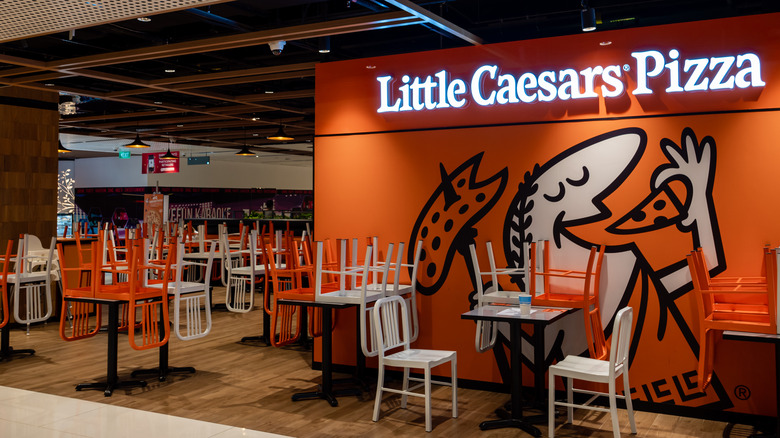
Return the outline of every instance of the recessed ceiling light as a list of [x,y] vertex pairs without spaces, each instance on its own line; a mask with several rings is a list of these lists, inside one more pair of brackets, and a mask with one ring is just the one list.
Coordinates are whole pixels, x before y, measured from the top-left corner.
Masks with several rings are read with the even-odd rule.
[[603,46],[607,46],[612,44],[612,41],[603,41],[599,43],[601,44],[599,45]]
[[256,133],[251,134],[255,137],[260,136],[258,135],[260,134]]
[[48,87],[52,87],[55,85],[52,83],[45,83],[44,86]]
[[259,119],[256,117],[251,118],[252,121],[256,121]]
[[174,69],[165,69],[164,72],[167,73],[174,73],[177,71]]
[[141,22],[150,22],[151,20],[151,18],[147,17],[138,17],[137,20]]
[[183,127],[185,126],[182,124],[179,124],[176,126],[180,128]]
[[155,100],[154,104],[160,105],[164,103],[161,101],[156,101]]
[[367,65],[366,68],[369,69],[376,69],[376,66],[374,65]]
[[265,94],[272,94],[275,92],[273,91],[267,90],[266,89]]

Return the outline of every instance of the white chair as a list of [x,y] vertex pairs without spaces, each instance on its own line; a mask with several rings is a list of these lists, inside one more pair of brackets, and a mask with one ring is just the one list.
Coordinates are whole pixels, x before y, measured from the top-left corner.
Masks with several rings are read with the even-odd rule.
[[[486,241],[486,247],[489,264],[489,270],[483,272],[479,263],[475,243],[469,246],[476,287],[476,295],[477,307],[494,304],[507,304],[514,305],[518,304],[518,298],[521,292],[520,290],[503,290],[499,281],[499,276],[509,276],[515,278],[519,277],[528,278],[528,267],[526,262],[522,268],[497,268],[491,241]],[[493,348],[496,342],[499,323],[492,321],[477,321],[475,341],[475,347],[478,352],[484,352]],[[485,288],[483,282],[484,276],[490,280],[490,286]],[[527,254],[527,244],[523,243],[523,254]]]
[[[210,292],[210,281],[212,268],[217,246],[216,242],[212,242],[206,262],[202,263],[184,260],[185,250],[185,243],[181,242],[177,244],[175,271],[173,281],[168,283],[168,293],[173,295],[173,302],[174,306],[173,317],[174,332],[178,338],[184,341],[193,340],[206,336],[211,330],[212,326]],[[202,277],[204,282],[190,281],[183,279],[183,272],[186,267],[199,270],[205,267],[205,273]],[[162,283],[151,283],[148,287],[162,287]]]
[[[613,434],[616,438],[620,437],[619,423],[617,415],[616,398],[625,399],[632,435],[637,433],[629,389],[628,364],[628,358],[631,336],[633,313],[632,308],[628,307],[622,309],[617,313],[612,337],[609,361],[569,355],[562,361],[549,367],[548,428],[548,434],[550,438],[554,437],[555,427],[555,415],[554,406],[567,406],[567,422],[571,423],[573,419],[573,408],[577,407],[611,413]],[[605,393],[573,388],[574,379],[608,384],[609,392]],[[555,376],[564,377],[567,389],[567,402],[555,402]],[[606,395],[609,399],[610,408],[597,407],[589,405],[596,397]],[[590,399],[583,404],[573,404],[573,396],[574,392],[592,395]],[[616,379],[623,374],[623,384],[624,392],[627,396],[616,394]]]
[[[56,238],[52,238],[49,249],[44,257],[37,254],[29,254],[25,247],[25,237],[19,239],[17,260],[13,274],[8,275],[7,284],[13,284],[13,305],[15,322],[22,324],[30,324],[44,321],[50,318],[54,311],[52,292],[52,278],[56,276],[53,264],[53,255],[56,244]],[[30,269],[35,265],[35,270]],[[23,308],[24,312],[19,311]]]
[[[457,353],[453,351],[414,349],[410,349],[410,326],[408,312],[405,302],[399,295],[379,299],[374,306],[374,328],[375,340],[379,349],[378,378],[373,420],[378,422],[383,392],[397,393],[402,395],[401,407],[406,408],[408,396],[425,397],[425,416],[426,432],[430,432],[432,428],[431,413],[431,383],[452,387],[452,417],[457,418]],[[385,366],[401,367],[405,370],[402,389],[389,388],[384,385]],[[431,368],[448,362],[451,364],[452,383],[433,381],[431,377]],[[410,368],[424,369],[424,379],[409,378]],[[412,388],[408,387],[411,380],[423,383]],[[424,386],[424,393],[414,392],[419,386]]]
[[[227,234],[222,234],[220,243],[223,249],[223,266],[227,266],[227,281],[225,305],[229,311],[239,313],[246,313],[253,309],[255,283],[257,276],[266,274],[263,266],[257,264],[257,255],[256,244],[257,240],[256,231],[252,231],[251,237],[249,241],[249,264],[246,266],[233,266],[228,245]],[[240,252],[236,252],[236,259],[241,260]]]

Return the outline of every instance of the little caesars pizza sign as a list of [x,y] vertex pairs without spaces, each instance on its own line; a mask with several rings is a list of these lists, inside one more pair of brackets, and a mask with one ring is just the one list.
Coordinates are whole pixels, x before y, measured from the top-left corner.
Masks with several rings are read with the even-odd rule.
[[627,92],[626,77],[631,71],[636,80],[636,87],[629,91],[634,95],[651,95],[657,93],[685,93],[754,88],[767,85],[762,79],[760,58],[753,53],[703,58],[684,58],[676,48],[664,53],[652,50],[631,53],[632,61],[623,65],[591,66],[583,69],[567,68],[557,70],[505,72],[496,65],[481,65],[467,78],[455,78],[445,69],[424,77],[405,74],[397,78],[393,76],[380,76],[376,78],[379,86],[379,100],[378,113],[386,113],[461,108],[471,101],[481,106],[528,104],[582,99],[597,99],[599,94],[605,98],[615,98]]

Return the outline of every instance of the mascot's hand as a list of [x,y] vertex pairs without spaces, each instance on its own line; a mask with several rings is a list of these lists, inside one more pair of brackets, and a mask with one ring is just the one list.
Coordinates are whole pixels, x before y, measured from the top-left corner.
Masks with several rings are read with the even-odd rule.
[[670,163],[659,167],[653,179],[653,185],[656,189],[673,180],[679,180],[685,183],[689,191],[686,201],[687,213],[681,220],[681,224],[686,227],[691,226],[696,220],[698,216],[704,217],[709,215],[708,192],[711,188],[711,179],[714,173],[714,140],[710,137],[705,137],[699,145],[692,130],[686,128],[682,134],[681,142],[682,146],[678,146],[672,141],[664,138],[661,143],[662,149]]

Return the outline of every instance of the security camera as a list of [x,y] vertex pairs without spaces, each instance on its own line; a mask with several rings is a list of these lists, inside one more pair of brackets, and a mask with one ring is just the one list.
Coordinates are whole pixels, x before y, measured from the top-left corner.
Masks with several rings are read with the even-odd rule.
[[278,41],[273,41],[268,43],[270,48],[273,55],[279,55],[281,54],[286,43],[283,39]]

